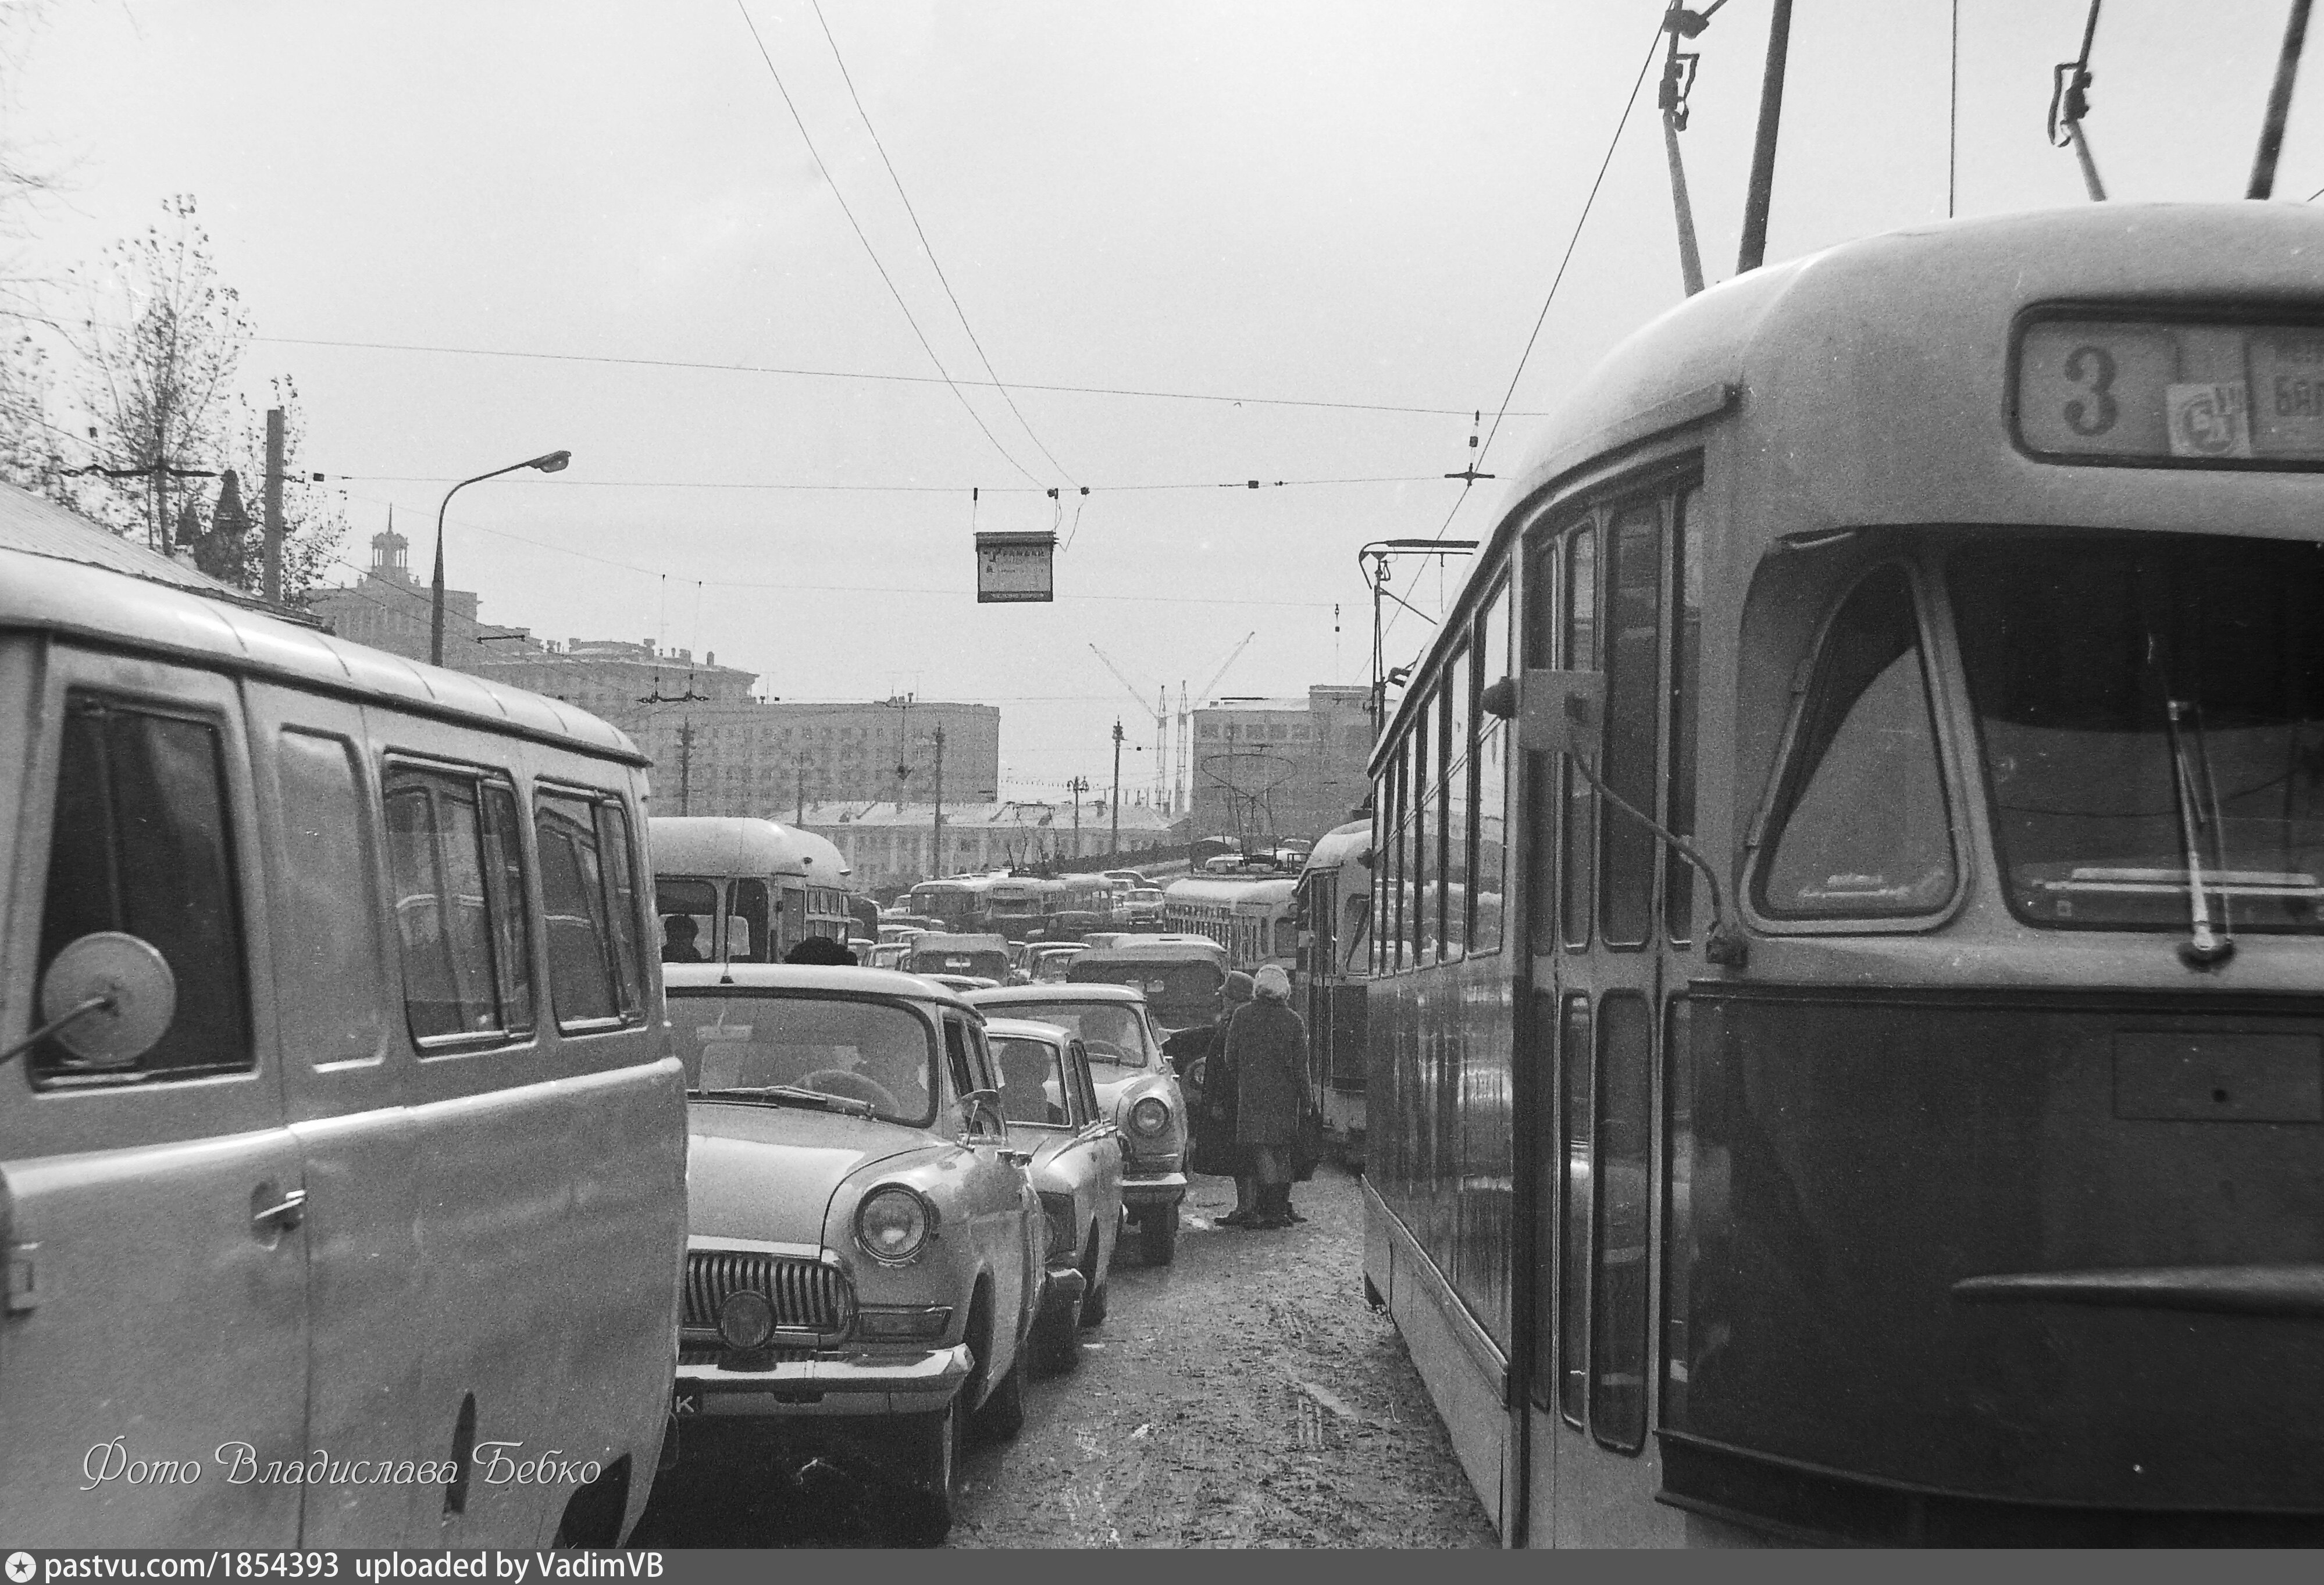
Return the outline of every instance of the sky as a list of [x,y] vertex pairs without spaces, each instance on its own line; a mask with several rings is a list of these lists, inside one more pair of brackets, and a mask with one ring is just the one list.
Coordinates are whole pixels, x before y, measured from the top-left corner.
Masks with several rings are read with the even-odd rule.
[[[1277,696],[1370,678],[1371,606],[1358,548],[1387,537],[1483,537],[1561,392],[1683,293],[1653,75],[1622,115],[1657,34],[1660,0],[1171,4],[737,0],[290,5],[288,0],[0,0],[26,26],[0,134],[58,184],[20,242],[25,269],[55,276],[160,219],[164,197],[188,193],[259,335],[242,367],[254,407],[274,373],[296,378],[309,429],[296,470],[327,473],[355,528],[342,556],[359,567],[391,511],[424,570],[438,502],[455,480],[561,447],[573,465],[468,487],[446,513],[447,582],[481,592],[483,617],[551,638],[650,639],[753,670],[782,699],[946,698],[1000,706],[1005,796],[1053,797],[1077,773],[1105,786],[1119,716],[1126,793],[1151,781],[1155,692]],[[2087,202],[2073,157],[2045,139],[2052,66],[2079,49],[2085,0],[1802,0],[1795,10],[1768,242],[1770,263],[1903,225]],[[2112,199],[2233,199],[2244,191],[2290,0],[2110,0],[2093,45],[2089,137]],[[1682,145],[1711,281],[1733,274],[1771,0],[1729,0],[1710,21]],[[1052,528],[1060,535],[1055,604],[977,604],[973,534]],[[2291,113],[2275,195],[2299,203],[2324,186],[2324,63],[2313,62]],[[1431,615],[1458,591],[1460,565],[1398,564],[1397,590]],[[1428,623],[1399,613],[1386,640],[1391,666],[1426,644]]]

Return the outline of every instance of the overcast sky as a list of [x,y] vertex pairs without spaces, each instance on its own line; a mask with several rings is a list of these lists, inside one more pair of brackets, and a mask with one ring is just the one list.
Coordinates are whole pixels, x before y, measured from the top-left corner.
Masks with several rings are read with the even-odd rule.
[[[1370,605],[1355,552],[1366,539],[1436,534],[1460,501],[1473,410],[1491,429],[1657,25],[1661,0],[1510,0],[1489,4],[881,4],[779,0],[373,5],[47,0],[6,130],[63,184],[29,242],[33,266],[55,272],[155,221],[164,195],[189,192],[262,336],[244,369],[254,406],[269,373],[293,373],[309,410],[308,468],[345,489],[355,564],[392,506],[423,576],[437,502],[451,480],[561,447],[572,469],[472,486],[449,512],[448,581],[482,592],[484,617],[554,637],[650,638],[755,670],[784,699],[860,699],[902,692],[999,705],[1007,789],[1031,797],[1109,773],[1111,723],[1150,744],[1153,690],[1203,686],[1247,632],[1259,633],[1213,692],[1274,695],[1368,678]],[[1947,214],[1953,0],[1804,1],[1796,8],[1769,260]],[[2116,199],[2227,199],[2243,191],[2289,0],[2109,0],[2096,39],[2089,140]],[[1449,518],[1455,536],[1481,534],[1558,393],[1618,340],[1683,295],[1650,76],[1482,467],[1496,474]],[[2044,139],[2051,67],[2078,49],[2084,0],[1959,0],[1957,212],[1967,217],[2086,201],[2072,157]],[[1770,0],[1730,0],[1706,32],[1685,149],[1709,273],[1732,273]],[[1068,537],[1051,605],[974,604],[973,532],[1052,526]],[[2311,61],[2286,138],[2276,195],[2297,203],[2324,184],[2323,62]],[[1459,569],[1401,582],[1426,611],[1457,587]],[[570,361],[318,346],[317,341],[559,355]],[[657,367],[590,358],[752,366],[890,379]],[[1426,641],[1409,616],[1390,635],[1391,665]],[[1143,712],[1090,651],[1095,642],[1140,687]],[[871,134],[875,131],[933,251],[934,268]],[[1150,751],[1124,756],[1125,789],[1150,779]]]

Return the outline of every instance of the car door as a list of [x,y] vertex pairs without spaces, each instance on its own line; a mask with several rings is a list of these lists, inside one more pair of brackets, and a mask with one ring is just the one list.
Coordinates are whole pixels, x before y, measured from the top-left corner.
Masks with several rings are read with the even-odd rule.
[[[994,1358],[988,1362],[987,1381],[997,1380],[1015,1361],[1018,1345],[1029,1327],[1033,1304],[1038,1303],[1046,1226],[1031,1181],[996,1111],[991,1125],[979,1120],[967,1137],[971,1158],[971,1218],[981,1262],[993,1280]],[[968,1064],[979,1088],[999,1093],[999,1079],[981,1027],[947,1009],[942,1016],[948,1058],[956,1051]]]
[[23,757],[21,853],[8,921],[4,1032],[13,1041],[33,1029],[41,978],[65,945],[96,932],[125,931],[157,948],[175,978],[175,1010],[161,1038],[126,1069],[88,1067],[49,1040],[0,1067],[0,1221],[8,1272],[0,1332],[0,1511],[11,1544],[58,1547],[129,1544],[286,1546],[298,1541],[300,1488],[254,1478],[307,1450],[307,1239],[297,1214],[303,1174],[277,1073],[246,745],[232,679],[180,666],[56,646],[25,717],[39,723]]
[[1068,1042],[1066,1074],[1079,1148],[1089,1156],[1088,1178],[1095,1198],[1083,1222],[1095,1227],[1099,1245],[1084,1274],[1094,1285],[1109,1271],[1120,1221],[1126,1155],[1120,1129],[1099,1105],[1084,1041],[1075,1037]]

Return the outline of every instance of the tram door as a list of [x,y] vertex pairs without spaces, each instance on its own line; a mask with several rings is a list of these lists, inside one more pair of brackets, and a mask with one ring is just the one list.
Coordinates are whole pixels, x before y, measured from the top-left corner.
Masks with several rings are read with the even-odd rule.
[[[1692,893],[1665,878],[1665,845],[1654,831],[1609,806],[1567,756],[1533,755],[1530,1054],[1536,1078],[1529,1120],[1535,1159],[1536,1316],[1526,1415],[1527,1533],[1533,1545],[1608,1546],[1676,1542],[1679,1516],[1651,1501],[1659,1482],[1649,1442],[1660,1172],[1658,1083],[1672,991],[1684,985],[1665,921],[1666,901],[1684,933]],[[1668,825],[1692,825],[1692,636],[1679,489],[1667,485],[1618,496],[1563,524],[1532,551],[1526,664],[1605,672],[1607,708],[1595,767],[1609,791]]]

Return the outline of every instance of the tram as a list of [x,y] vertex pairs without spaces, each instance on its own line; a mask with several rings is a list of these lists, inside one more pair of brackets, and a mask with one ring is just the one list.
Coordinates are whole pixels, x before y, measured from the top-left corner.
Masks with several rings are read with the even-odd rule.
[[1310,1047],[1309,1098],[1323,1120],[1327,1142],[1350,1162],[1361,1163],[1364,1148],[1367,982],[1370,968],[1372,891],[1370,824],[1360,820],[1335,827],[1314,844],[1296,884],[1295,900],[1299,960],[1294,988],[1304,1002]]
[[806,884],[796,901],[787,894],[785,900],[788,923],[789,910],[796,906],[799,911],[792,930],[787,932],[791,945],[807,935],[821,935],[845,944],[853,933],[856,918],[849,889],[853,866],[834,843],[814,833],[798,827],[785,827],[800,854]]
[[1162,920],[1164,931],[1205,935],[1227,949],[1230,969],[1250,973],[1272,963],[1292,974],[1298,966],[1294,900],[1295,882],[1289,879],[1236,879],[1190,878],[1174,880],[1162,889]]
[[1739,276],[1655,319],[1578,385],[1513,493],[1376,749],[1366,1264],[1501,1535],[1512,1544],[2318,1543],[2324,1540],[2324,216],[2294,204],[2110,204],[1894,232]]

